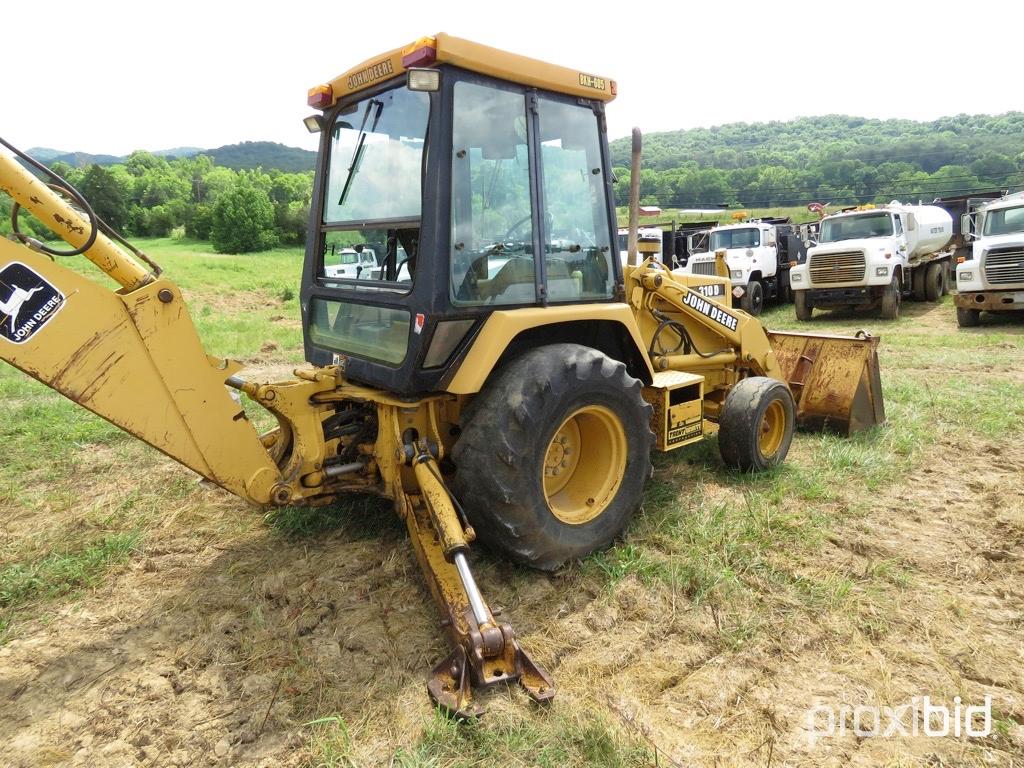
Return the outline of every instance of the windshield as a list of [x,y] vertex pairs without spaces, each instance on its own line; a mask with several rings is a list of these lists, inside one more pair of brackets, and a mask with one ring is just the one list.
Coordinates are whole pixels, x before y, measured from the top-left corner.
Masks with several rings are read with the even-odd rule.
[[983,236],[991,236],[1024,232],[1024,205],[988,212],[985,216]]
[[710,240],[710,250],[759,247],[760,243],[760,231],[756,228],[744,228],[740,229],[721,230],[712,232]]
[[362,100],[343,109],[336,119],[332,131],[324,219],[325,223],[398,219],[419,219],[421,210],[422,157],[428,118],[429,94],[400,87]]
[[823,220],[821,224],[819,243],[856,239],[891,236],[894,232],[892,218],[888,212],[880,212],[851,216],[846,216]]

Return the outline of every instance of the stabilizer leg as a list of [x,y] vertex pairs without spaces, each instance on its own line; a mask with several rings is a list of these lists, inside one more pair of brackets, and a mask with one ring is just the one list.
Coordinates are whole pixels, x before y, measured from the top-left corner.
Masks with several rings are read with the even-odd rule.
[[446,489],[440,479],[436,463],[426,451],[418,452],[414,465],[421,493],[400,494],[397,506],[408,528],[415,552],[440,610],[454,649],[450,655],[434,669],[428,684],[428,692],[436,704],[457,717],[475,717],[485,711],[473,698],[473,689],[517,681],[534,701],[543,702],[554,698],[555,686],[549,675],[522,650],[510,625],[496,620],[479,591],[469,567],[466,552],[473,529],[464,530]]

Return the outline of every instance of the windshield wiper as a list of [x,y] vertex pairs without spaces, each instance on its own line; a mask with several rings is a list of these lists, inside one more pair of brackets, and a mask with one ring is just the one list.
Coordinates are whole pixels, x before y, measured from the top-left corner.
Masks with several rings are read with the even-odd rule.
[[366,138],[366,124],[372,109],[376,106],[376,111],[370,131],[374,131],[379,121],[384,102],[374,99],[368,102],[360,128],[359,136],[351,159],[346,178],[338,203],[339,207],[343,206],[350,190],[361,160]]

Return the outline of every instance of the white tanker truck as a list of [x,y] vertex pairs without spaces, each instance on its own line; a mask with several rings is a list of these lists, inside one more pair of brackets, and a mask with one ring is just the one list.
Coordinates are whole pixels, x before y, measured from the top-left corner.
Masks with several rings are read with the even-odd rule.
[[981,311],[1024,310],[1024,191],[980,205],[975,211],[964,215],[962,229],[966,237],[973,240],[972,246],[956,269],[956,302],[958,323],[962,328],[979,325]]
[[953,221],[947,210],[931,205],[907,205],[894,201],[884,206],[865,206],[824,217],[821,221],[817,243],[807,251],[806,259],[790,270],[790,279],[797,319],[810,320],[815,308],[879,308],[883,319],[896,319],[904,295],[919,300],[936,301],[948,291],[953,257],[952,250],[945,250],[953,236]]

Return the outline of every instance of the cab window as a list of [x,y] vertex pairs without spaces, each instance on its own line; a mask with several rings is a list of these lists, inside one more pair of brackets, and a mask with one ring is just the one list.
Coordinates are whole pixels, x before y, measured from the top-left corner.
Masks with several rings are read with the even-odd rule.
[[613,291],[612,246],[597,117],[591,107],[540,97],[539,102],[539,126],[543,183],[545,264],[548,297],[552,302],[611,297]]
[[451,299],[455,305],[500,305],[532,303],[536,301],[536,265],[534,259],[534,237],[525,97],[522,91],[469,82],[457,82],[454,87],[451,250],[450,259]]

